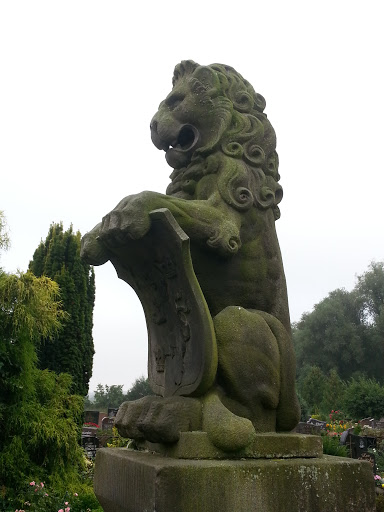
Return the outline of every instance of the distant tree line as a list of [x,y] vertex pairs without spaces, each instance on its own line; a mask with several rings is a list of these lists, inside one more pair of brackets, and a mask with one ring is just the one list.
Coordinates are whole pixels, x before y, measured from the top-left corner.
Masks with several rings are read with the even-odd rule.
[[142,376],[137,378],[131,388],[125,394],[123,391],[123,385],[106,385],[98,384],[94,394],[93,400],[90,400],[89,396],[86,397],[85,402],[85,409],[90,410],[106,410],[108,407],[113,408],[117,408],[125,401],[129,401],[138,399],[148,395],[152,395],[154,394],[150,387],[148,379]]
[[333,409],[342,409],[352,417],[375,416],[384,416],[384,262],[372,262],[366,272],[357,277],[357,283],[350,293],[344,289],[337,289],[316,305],[311,313],[305,313],[299,322],[293,325],[293,339],[297,362],[297,387],[304,415],[317,412],[328,413]]

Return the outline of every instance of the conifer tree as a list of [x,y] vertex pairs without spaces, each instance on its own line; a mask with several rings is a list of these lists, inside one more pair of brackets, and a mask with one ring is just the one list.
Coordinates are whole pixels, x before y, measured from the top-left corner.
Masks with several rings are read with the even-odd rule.
[[92,334],[94,301],[95,297],[95,284],[93,268],[80,259],[80,244],[81,236],[79,232],[74,233],[72,226],[65,232],[62,223],[53,223],[50,227],[46,240],[41,242],[35,252],[29,268],[37,276],[47,276],[57,282],[60,288],[60,297],[65,311],[69,314],[59,334],[52,340],[42,340],[39,351],[39,368],[44,369],[49,369],[57,373],[66,372],[73,376],[73,392],[83,396],[87,395],[89,383],[92,373],[92,367],[94,350]]
[[[49,339],[57,335],[66,316],[60,301],[58,284],[46,277],[36,277],[29,271],[25,273],[8,274],[0,266],[0,509],[9,511],[29,502],[21,500],[21,488],[34,479],[55,486],[60,493],[72,486],[79,492],[80,480],[79,474],[85,470],[83,454],[78,444],[79,430],[83,406],[83,398],[70,394],[71,377],[64,373],[58,376],[54,372],[37,370],[37,349],[41,339]],[[7,248],[9,241],[4,216],[0,210],[0,251]]]

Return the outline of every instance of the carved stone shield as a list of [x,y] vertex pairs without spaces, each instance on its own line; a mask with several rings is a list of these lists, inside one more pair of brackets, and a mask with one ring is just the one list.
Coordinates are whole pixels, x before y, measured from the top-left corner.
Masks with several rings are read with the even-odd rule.
[[111,261],[116,269],[118,276],[129,284],[136,292],[144,308],[148,332],[148,371],[150,384],[154,392],[165,397],[175,395],[198,396],[206,392],[212,385],[217,371],[217,348],[212,319],[206,302],[194,272],[190,252],[190,240],[167,208],[151,211],[151,228],[145,236],[137,240],[128,240],[121,249],[115,250]]

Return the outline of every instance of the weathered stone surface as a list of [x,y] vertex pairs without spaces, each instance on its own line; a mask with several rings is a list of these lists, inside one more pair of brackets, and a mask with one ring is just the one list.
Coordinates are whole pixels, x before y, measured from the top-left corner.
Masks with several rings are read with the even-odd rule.
[[266,458],[314,458],[323,456],[323,447],[321,438],[319,436],[283,433],[266,433],[258,434],[253,438],[251,443],[239,450],[230,452],[218,449],[210,440],[206,432],[182,432],[177,443],[170,444],[143,442],[138,445],[141,449],[152,451],[165,456],[170,457],[184,459],[230,459],[251,458],[255,459]]
[[218,64],[201,66],[191,61],[183,61],[175,68],[172,91],[161,104],[151,123],[151,138],[156,147],[165,151],[166,159],[173,169],[166,195],[148,191],[125,197],[82,241],[82,255],[89,264],[99,265],[111,260],[121,278],[133,287],[143,304],[149,333],[149,380],[155,392],[161,395],[123,404],[115,420],[120,432],[166,455],[119,449],[100,450],[97,456],[94,486],[105,512],[309,512],[370,512],[374,510],[374,486],[370,464],[349,459],[321,456],[321,439],[293,434],[279,435],[274,432],[290,432],[299,421],[300,413],[295,390],[295,366],[284,272],[275,226],[282,197],[275,133],[264,112],[265,100],[231,67]]
[[[151,138],[157,148],[165,151],[167,162],[173,169],[166,195],[146,191],[125,197],[82,241],[82,255],[89,263],[97,265],[111,260],[121,278],[134,287],[144,306],[149,334],[149,378],[155,392],[169,398],[178,395],[199,398],[202,409],[202,430],[207,432],[210,440],[219,450],[233,452],[251,444],[257,432],[289,432],[299,421],[299,406],[295,391],[295,366],[284,272],[275,226],[282,194],[279,178],[275,131],[264,113],[265,101],[242,76],[231,67],[219,64],[201,66],[191,61],[184,61],[175,67],[172,90],[161,104],[151,123]],[[175,438],[170,415],[164,414],[167,419],[148,428],[128,427],[140,437],[147,436],[169,442]],[[153,211],[167,209],[168,226],[162,224]],[[183,409],[180,401],[174,405],[177,417]],[[121,416],[118,425],[128,425],[130,420]],[[186,249],[189,237],[191,258]],[[169,409],[169,401],[163,401],[164,407]],[[123,409],[129,414],[130,406]]]
[[123,403],[118,412],[115,423],[119,431],[122,436],[138,440],[145,439],[153,442],[174,443],[179,440],[181,432],[192,430],[200,430],[202,425],[202,412],[201,403],[196,399],[184,397],[175,397],[165,398],[153,396],[147,396],[135,401]]
[[253,511],[268,512],[373,512],[375,508],[375,494],[371,468],[369,464],[351,459],[326,456],[317,459],[221,460],[181,460],[121,449],[101,449],[97,454],[94,484],[96,494],[105,512],[249,512]]
[[321,435],[321,430],[320,426],[315,425],[305,422],[299,422],[298,424],[293,431],[297,433],[304,434]]
[[153,391],[159,395],[166,397],[178,395],[202,395],[211,388],[217,372],[217,347],[212,319],[206,302],[194,272],[189,248],[190,240],[167,209],[160,209],[150,212],[151,226],[147,234],[137,240],[127,239],[121,247],[115,249],[115,254],[110,258],[117,271],[119,277],[128,283],[135,290],[144,308],[148,332],[148,368],[149,378]]

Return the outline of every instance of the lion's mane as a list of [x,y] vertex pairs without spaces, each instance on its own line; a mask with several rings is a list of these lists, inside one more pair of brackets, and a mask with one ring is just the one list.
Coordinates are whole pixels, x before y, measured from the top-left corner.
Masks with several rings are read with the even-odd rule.
[[189,60],[182,62],[175,67],[173,79],[173,87],[181,80],[186,80],[192,92],[197,92],[214,113],[217,123],[217,129],[215,135],[207,145],[196,150],[187,168],[174,171],[171,176],[172,181],[167,190],[168,195],[177,195],[183,183],[196,183],[203,175],[216,172],[221,168],[222,172],[218,184],[219,191],[224,200],[238,210],[246,210],[253,205],[262,209],[272,208],[276,220],[280,215],[278,204],[282,198],[282,188],[279,184],[278,161],[275,132],[264,111],[266,104],[264,97],[254,91],[252,85],[230,66],[219,64],[213,64],[209,66],[201,66]]

